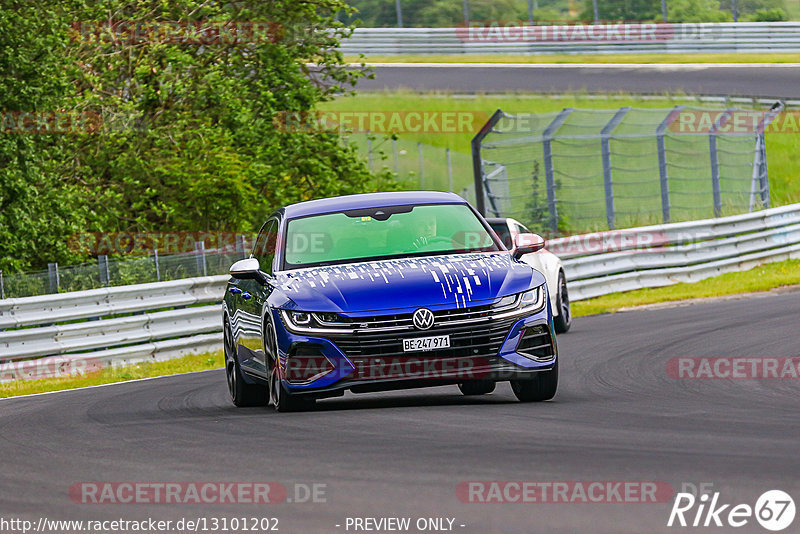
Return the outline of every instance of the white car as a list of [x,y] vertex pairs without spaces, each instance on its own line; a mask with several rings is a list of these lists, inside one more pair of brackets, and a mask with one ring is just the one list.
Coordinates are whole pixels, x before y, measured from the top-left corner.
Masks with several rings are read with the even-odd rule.
[[[537,252],[524,255],[520,259],[544,275],[546,279],[554,318],[554,325],[557,333],[564,333],[569,330],[572,320],[566,278],[561,261],[555,254],[543,249]],[[488,218],[487,220],[492,228],[498,235],[508,250],[512,250],[517,236],[521,233],[533,233],[513,218]]]

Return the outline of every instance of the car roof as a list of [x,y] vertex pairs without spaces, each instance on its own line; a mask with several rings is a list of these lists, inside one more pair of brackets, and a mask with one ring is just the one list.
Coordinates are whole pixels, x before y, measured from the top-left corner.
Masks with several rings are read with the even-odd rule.
[[447,192],[431,191],[400,191],[359,194],[335,197],[308,201],[290,205],[285,207],[284,212],[286,218],[295,218],[349,210],[402,205],[449,204],[465,204],[465,200],[457,194]]

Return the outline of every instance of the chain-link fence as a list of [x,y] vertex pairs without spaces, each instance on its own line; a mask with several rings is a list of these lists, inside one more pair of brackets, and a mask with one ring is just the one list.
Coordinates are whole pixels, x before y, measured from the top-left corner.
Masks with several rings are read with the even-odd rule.
[[25,297],[84,290],[106,287],[174,280],[193,277],[227,274],[231,265],[246,256],[247,245],[243,236],[239,246],[215,250],[205,250],[201,242],[194,252],[159,256],[158,251],[152,251],[149,255],[144,256],[110,259],[106,256],[99,256],[95,262],[69,266],[60,266],[55,263],[49,264],[48,270],[44,271],[5,274],[0,270],[0,299]]
[[[472,159],[468,153],[401,138],[392,138],[388,136],[373,136],[366,134],[352,134],[346,137],[347,141],[356,144],[370,171],[388,170],[393,172],[401,183],[408,189],[413,189],[455,192],[472,203],[475,201],[474,185],[472,177]],[[379,190],[381,184],[376,184]]]
[[769,206],[769,190],[763,129],[782,107],[778,105],[766,113],[750,112],[748,125],[739,129],[730,127],[734,110],[710,110],[680,106],[670,109],[641,109],[579,110],[568,108],[556,113],[510,115],[498,110],[473,142],[473,160],[476,187],[485,193],[477,200],[478,208],[488,215],[513,217],[542,232],[571,233],[611,229],[738,214]]

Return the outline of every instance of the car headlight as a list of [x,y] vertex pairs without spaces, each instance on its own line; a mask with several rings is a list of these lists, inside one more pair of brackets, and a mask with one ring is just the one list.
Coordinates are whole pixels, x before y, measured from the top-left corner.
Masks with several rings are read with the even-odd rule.
[[294,312],[289,312],[288,316],[293,324],[299,326],[307,326],[311,324],[311,314],[304,312],[292,311]]
[[311,329],[340,328],[348,325],[347,319],[336,313],[328,312],[312,312],[288,310],[281,310],[284,321],[288,327],[302,331],[307,331]]
[[543,308],[545,304],[545,293],[543,285],[527,291],[511,295],[504,297],[492,306],[493,310],[498,314],[493,316],[496,318],[503,318],[521,313],[537,311]]
[[542,286],[541,286],[529,291],[523,293],[520,299],[519,307],[525,307],[535,305],[538,301],[542,292]]

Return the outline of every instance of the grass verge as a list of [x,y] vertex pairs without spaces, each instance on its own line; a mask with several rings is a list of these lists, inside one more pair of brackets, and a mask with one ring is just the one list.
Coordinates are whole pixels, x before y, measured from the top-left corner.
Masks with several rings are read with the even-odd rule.
[[222,368],[224,359],[222,351],[214,353],[197,354],[160,362],[144,363],[123,367],[106,369],[82,376],[51,378],[36,380],[19,380],[0,384],[0,398],[71,389],[106,384],[124,382],[132,380]]
[[780,262],[769,263],[747,271],[729,273],[692,283],[681,283],[660,288],[644,289],[621,293],[616,293],[582,301],[578,301],[571,303],[574,317],[616,312],[623,308],[698,298],[717,297],[747,293],[768,291],[772,289],[800,284],[800,260],[787,260]]
[[352,63],[359,63],[363,61],[369,63],[515,63],[560,64],[667,64],[724,63],[791,63],[800,62],[800,53],[772,53],[764,54],[742,53],[731,53],[727,54],[552,54],[530,55],[481,55],[477,54],[405,55],[368,56],[366,59],[348,55],[345,60]]

